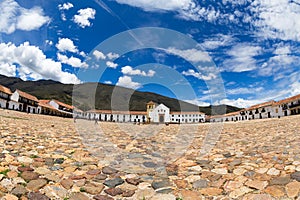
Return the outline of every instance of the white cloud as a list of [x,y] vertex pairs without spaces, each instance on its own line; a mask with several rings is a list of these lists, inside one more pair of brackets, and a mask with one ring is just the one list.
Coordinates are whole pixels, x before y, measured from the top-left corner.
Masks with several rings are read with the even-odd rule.
[[205,102],[198,99],[195,99],[191,100],[184,100],[184,101],[195,105],[204,107],[205,106],[210,106],[210,103]]
[[251,71],[257,69],[257,62],[255,58],[254,57],[259,55],[261,53],[262,49],[261,47],[247,44],[238,44],[233,47],[226,53],[232,58],[226,59],[223,63],[223,70],[228,71],[234,72],[238,72]]
[[203,74],[192,69],[187,70],[189,71],[183,71],[182,74],[186,76],[192,76],[196,78],[201,80],[208,81],[214,79],[216,79],[217,76],[215,74],[211,73],[207,74],[209,75],[203,75]]
[[292,53],[291,52],[291,47],[288,45],[283,45],[285,46],[281,45],[275,49],[274,54],[279,55],[284,55]]
[[87,26],[91,26],[90,18],[91,19],[95,19],[96,10],[91,8],[85,8],[87,9],[82,9],[78,10],[78,14],[74,16],[73,21],[79,25],[80,27],[85,28]]
[[101,51],[95,50],[93,53],[93,54],[97,60],[102,59],[100,60],[105,60],[106,58],[106,57]]
[[299,81],[295,81],[297,82],[292,83],[290,89],[291,87],[290,92],[292,96],[300,94],[300,82]]
[[[80,83],[80,80],[73,74],[66,72],[62,71],[62,66],[60,62],[56,62],[51,59],[47,58],[45,54],[38,47],[30,45],[28,42],[26,42],[18,46],[11,43],[5,44],[7,43],[0,43],[0,66],[10,66],[10,71],[9,73],[13,75],[14,73],[18,72],[20,76],[24,79],[30,77],[36,80],[41,78],[54,80],[59,81],[63,83]],[[14,67],[15,64],[18,67]],[[0,71],[3,72],[3,70]]]
[[297,65],[300,61],[300,57],[291,54],[292,52],[291,47],[288,45],[279,44],[273,53],[275,55],[271,57],[265,62],[264,62],[259,70],[258,74],[262,76],[270,76],[275,75],[274,79],[276,80],[284,77],[294,71],[294,65]]
[[3,32],[8,34],[12,33],[16,30],[30,31],[39,29],[41,27],[50,21],[49,17],[44,15],[42,8],[38,7],[34,7],[30,9],[27,9],[20,6],[16,1],[12,0],[3,0],[0,4],[1,11],[0,14],[0,32]]
[[67,19],[65,13],[61,13],[61,19],[64,21],[68,20]]
[[224,99],[217,103],[214,103],[218,105],[219,104],[224,104],[233,106],[241,108],[246,108],[251,106],[257,104],[264,102],[265,101],[257,100],[248,100],[241,98],[237,98],[239,99]]
[[110,52],[110,53],[107,54],[107,57],[111,60],[119,58],[119,54]]
[[187,60],[187,61],[194,62],[201,62],[199,61],[205,62],[203,61],[210,62],[211,60],[211,58],[207,52],[195,49],[190,49],[182,50],[174,48],[169,48],[168,47],[167,52],[181,57]]
[[84,52],[82,51],[78,54],[81,55],[82,57],[86,57],[88,55]]
[[59,61],[61,61],[61,63],[67,64],[73,67],[78,68],[86,68],[89,66],[84,62],[83,62],[78,58],[72,56],[69,58],[66,56],[59,53],[57,55]]
[[141,87],[142,85],[140,83],[132,81],[132,78],[128,76],[122,76],[124,77],[119,77],[118,81],[116,85],[128,88],[137,89]]
[[118,64],[115,63],[110,61],[108,61],[107,60],[106,65],[110,68],[116,69],[118,65]]
[[76,46],[75,46],[73,41],[71,39],[67,38],[60,38],[57,44],[56,45],[57,49],[62,52],[66,52],[68,51],[74,53],[78,52],[78,50]]
[[126,67],[122,67],[121,72],[126,75],[133,75],[152,77],[155,75],[155,71],[153,70],[148,70],[148,72],[143,71],[138,69],[134,69],[130,66],[124,66]]
[[220,19],[222,15],[219,10],[217,10],[211,6],[207,7],[208,8],[202,7],[200,6],[198,1],[192,0],[159,0],[161,1],[153,0],[138,0],[140,1],[132,0],[115,0],[119,3],[122,4],[126,4],[131,6],[140,8],[146,11],[155,12],[171,12],[176,13],[177,17],[179,17],[188,20],[193,20],[197,21],[204,20],[211,22],[212,22],[216,21],[219,17]]
[[141,8],[147,11],[155,11],[159,10],[166,11],[170,11],[183,10],[181,9],[186,8],[193,2],[190,0],[163,0],[159,1],[155,0],[138,0],[140,1],[132,0],[116,0],[118,3],[123,4],[128,4],[128,5]]
[[252,16],[252,23],[257,27],[258,27],[262,36],[272,38],[277,38],[285,40],[293,40],[300,41],[300,5],[297,1],[283,0],[271,1],[273,0],[256,0],[251,3],[250,9]]
[[17,66],[13,65],[6,63],[1,63],[0,61],[0,74],[7,76],[12,77],[16,76],[16,67]]
[[50,21],[50,18],[46,16],[45,17],[43,11],[41,8],[37,7],[36,7],[29,10],[24,9],[21,13],[21,14],[18,18],[18,20],[16,26],[17,29],[28,31],[35,30],[39,29],[41,26]]
[[238,88],[226,90],[226,94],[232,95],[243,94],[255,94],[263,91],[265,89],[262,87],[255,87],[251,88]]
[[112,82],[113,81],[104,81],[105,84],[110,84],[111,86]]
[[53,41],[49,40],[44,41],[47,42],[45,43],[51,46],[53,45]]
[[72,3],[68,2],[67,3],[61,4],[58,5],[59,10],[69,10],[69,9],[74,7]]
[[233,36],[227,35],[219,34],[214,37],[209,39],[207,39],[200,45],[205,49],[211,50],[212,49],[216,49],[223,46],[227,46],[231,44],[235,40],[231,37]]

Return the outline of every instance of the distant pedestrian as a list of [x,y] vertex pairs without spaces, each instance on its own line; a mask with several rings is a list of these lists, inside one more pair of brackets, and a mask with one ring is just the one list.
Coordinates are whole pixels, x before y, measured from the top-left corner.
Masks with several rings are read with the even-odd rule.
[[99,119],[95,118],[95,124],[98,124],[98,120]]

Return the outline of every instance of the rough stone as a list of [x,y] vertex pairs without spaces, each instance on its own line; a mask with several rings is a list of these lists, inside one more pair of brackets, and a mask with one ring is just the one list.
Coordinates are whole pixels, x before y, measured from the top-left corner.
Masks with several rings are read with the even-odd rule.
[[225,168],[218,168],[211,170],[211,171],[217,174],[224,175],[228,173],[228,170]]
[[280,172],[279,170],[275,168],[270,168],[272,169],[269,169],[267,173],[268,175],[277,176],[281,173]]
[[12,179],[5,179],[7,178],[3,179],[0,183],[0,185],[8,191],[10,192],[15,187],[11,180]]
[[284,185],[288,184],[291,180],[289,176],[284,176],[286,177],[276,177],[270,180],[270,185]]
[[268,182],[266,181],[251,180],[249,181],[248,181],[244,184],[247,186],[251,188],[253,188],[259,190],[263,190],[267,187],[265,186],[268,186]]
[[282,197],[285,195],[284,189],[280,186],[279,186],[273,185],[275,186],[270,186],[265,189],[265,192],[271,195],[272,196],[277,198]]
[[161,180],[157,180],[153,181],[151,185],[152,185],[152,186],[155,190],[158,189],[168,187],[170,186],[170,183],[168,179],[165,179]]
[[149,200],[176,200],[176,196],[175,196],[172,194],[156,194]]
[[26,188],[31,191],[37,191],[48,183],[47,182],[45,179],[35,179],[37,180],[32,180],[27,184]]
[[103,168],[102,171],[104,174],[109,174],[107,175],[111,174],[114,174],[118,172],[119,171],[110,167],[107,166]]
[[124,180],[120,178],[117,178],[113,179],[105,180],[105,182],[103,184],[108,187],[113,188],[124,183]]
[[100,194],[104,188],[104,185],[100,184],[102,185],[87,184],[89,185],[87,185],[83,187],[87,193],[95,195],[98,194]]
[[202,199],[202,194],[200,192],[196,191],[186,190],[184,190],[180,192],[180,196],[181,196],[183,200],[202,200],[203,198]]
[[72,188],[72,187],[74,183],[71,179],[64,179],[59,183],[66,189],[68,189]]
[[203,179],[202,180],[198,180],[193,183],[193,188],[197,189],[201,188],[205,188],[208,187],[208,181]]
[[113,198],[106,195],[97,195],[93,197],[93,199],[98,200],[115,200]]
[[30,192],[28,195],[28,199],[31,200],[50,200],[50,198],[45,195],[38,192]]
[[28,192],[24,186],[22,185],[17,185],[12,191],[11,193],[16,196],[19,196],[24,195]]
[[80,193],[75,193],[71,195],[69,199],[70,200],[89,200],[90,198],[84,194]]
[[30,164],[33,163],[33,159],[25,156],[22,156],[17,158],[18,162],[22,163],[26,163]]
[[24,180],[29,181],[34,180],[39,178],[39,175],[37,173],[29,171],[24,171],[21,175],[21,176]]
[[10,194],[6,194],[5,196],[0,199],[5,200],[18,200],[18,197],[14,195]]
[[188,187],[188,182],[185,180],[174,180],[175,185],[176,183],[177,188],[182,189],[184,189]]
[[296,181],[300,182],[300,170],[299,172],[295,172],[291,174],[291,178],[296,180]]
[[274,200],[274,198],[273,198],[268,194],[247,194],[249,195],[244,195],[246,196],[242,199],[245,200]]
[[221,194],[222,194],[223,190],[218,188],[207,188],[199,190],[200,193],[207,196],[217,196]]
[[127,191],[123,191],[122,196],[125,197],[131,197],[135,194],[135,190],[125,190]]
[[43,188],[45,192],[45,195],[53,199],[61,199],[65,198],[68,194],[68,191],[62,187],[56,186],[46,186]]
[[18,167],[18,169],[17,167],[18,171],[22,172],[29,171],[34,171],[34,169],[30,167]]
[[126,178],[126,182],[130,184],[135,185],[135,186],[142,182],[139,178]]
[[237,189],[233,191],[229,194],[229,197],[235,199],[240,197],[244,195],[253,191],[253,190],[247,187],[243,186],[242,187]]
[[90,175],[97,175],[101,173],[101,170],[97,169],[94,169],[87,171],[87,174]]
[[111,196],[115,196],[120,195],[123,193],[123,190],[119,188],[109,188],[107,189],[106,189],[103,191]]
[[299,182],[293,181],[295,182],[291,182],[287,184],[285,188],[287,193],[288,197],[293,198],[297,197],[299,195],[300,189],[300,182]]

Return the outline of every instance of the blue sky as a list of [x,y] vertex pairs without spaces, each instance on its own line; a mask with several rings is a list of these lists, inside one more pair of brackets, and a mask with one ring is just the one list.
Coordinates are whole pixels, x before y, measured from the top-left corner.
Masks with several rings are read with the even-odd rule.
[[[205,105],[223,103],[240,107],[246,107],[272,99],[277,100],[300,93],[300,47],[300,2],[293,0],[240,0],[232,1],[160,0],[92,0],[86,1],[72,0],[68,1],[56,0],[49,1],[41,0],[1,0],[0,5],[0,74],[21,78],[25,80],[51,79],[66,83],[77,83],[93,81],[122,86],[144,91],[149,91],[184,100],[200,105]],[[167,36],[162,34],[161,30],[168,33]]]

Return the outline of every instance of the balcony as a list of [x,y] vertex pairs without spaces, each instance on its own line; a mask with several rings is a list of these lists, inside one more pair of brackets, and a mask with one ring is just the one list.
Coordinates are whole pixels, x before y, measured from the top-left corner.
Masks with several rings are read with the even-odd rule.
[[297,107],[299,107],[300,105],[299,101],[298,103],[294,104],[289,106],[290,109]]

